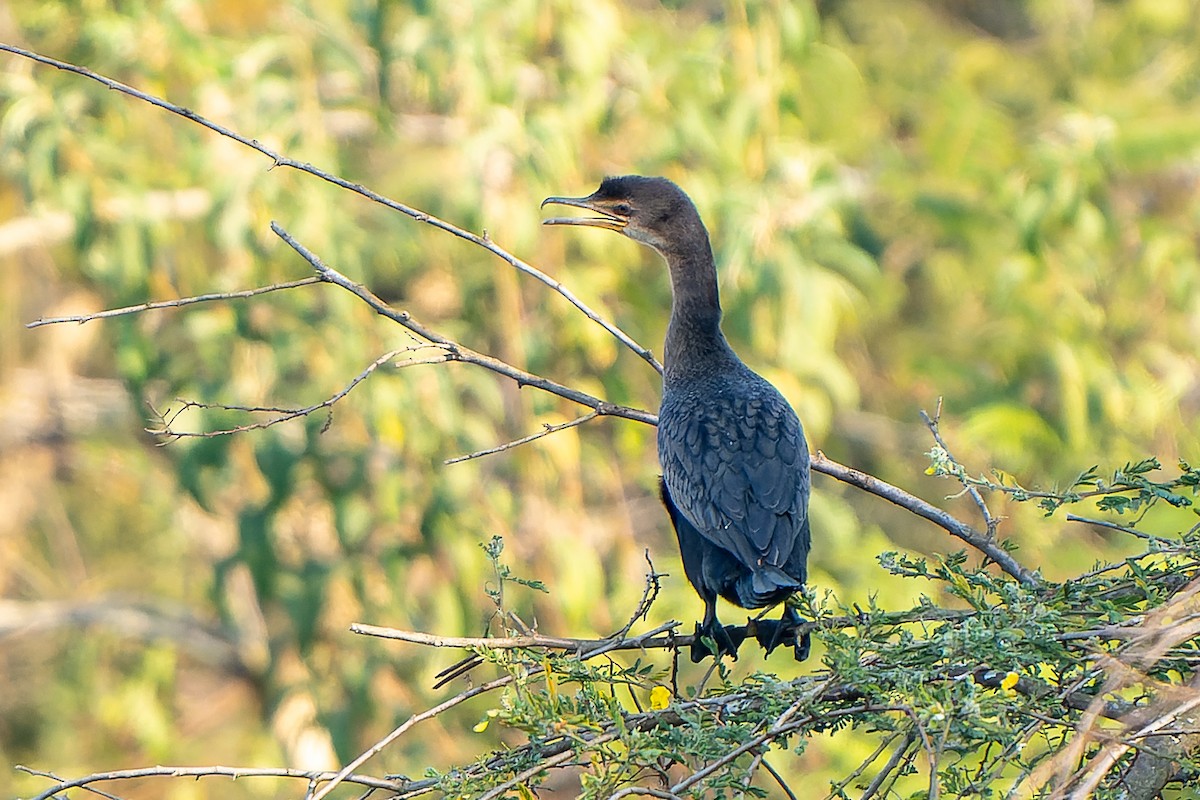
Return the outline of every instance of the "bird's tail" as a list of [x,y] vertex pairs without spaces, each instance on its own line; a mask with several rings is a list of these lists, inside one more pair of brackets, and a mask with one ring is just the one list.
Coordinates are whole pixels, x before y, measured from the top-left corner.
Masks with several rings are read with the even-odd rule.
[[748,608],[758,608],[776,604],[803,586],[803,582],[792,578],[777,567],[763,564],[736,582],[735,589],[742,606]]

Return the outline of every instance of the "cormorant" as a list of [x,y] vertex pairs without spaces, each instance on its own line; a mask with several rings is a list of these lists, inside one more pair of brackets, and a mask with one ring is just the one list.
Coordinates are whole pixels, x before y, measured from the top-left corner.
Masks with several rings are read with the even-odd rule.
[[677,535],[686,576],[706,605],[690,657],[697,662],[710,653],[700,637],[711,637],[720,653],[736,654],[748,628],[769,653],[779,643],[792,643],[797,661],[808,657],[808,635],[795,636],[799,617],[789,608],[779,622],[760,620],[744,629],[720,626],[715,611],[718,596],[746,609],[775,606],[804,585],[810,542],[808,503],[810,491],[810,457],[801,425],[791,406],[775,388],[741,361],[722,334],[716,268],[708,233],[692,201],[676,184],[664,178],[631,175],[605,178],[598,190],[585,198],[549,197],[542,203],[580,207],[598,216],[544,219],[546,225],[586,225],[615,231],[657,250],[669,267],[673,300],[664,348],[664,373],[657,439],[662,474],[659,491]]

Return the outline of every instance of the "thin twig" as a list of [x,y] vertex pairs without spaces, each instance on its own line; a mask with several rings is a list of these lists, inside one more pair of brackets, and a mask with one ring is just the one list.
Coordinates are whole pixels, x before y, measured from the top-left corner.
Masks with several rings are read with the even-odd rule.
[[[288,409],[269,407],[250,407],[207,404],[182,399],[180,408],[173,412],[155,412],[162,424],[158,427],[144,429],[151,435],[165,437],[165,444],[184,438],[208,438],[268,428],[281,423],[309,415],[324,408],[330,408],[347,395],[359,384],[385,363],[399,355],[406,350],[393,350],[377,358],[345,387],[324,401],[304,408]],[[212,408],[263,413],[276,413],[275,418],[213,431],[176,431],[171,426],[179,415],[191,408]],[[402,366],[444,363],[451,358],[447,355],[405,362]]]
[[601,415],[598,410],[594,410],[582,416],[564,423],[555,424],[543,423],[543,430],[534,433],[502,444],[444,460],[443,465],[452,465],[485,456],[499,453],[534,441],[554,433],[584,424]]
[[655,570],[648,547],[643,553],[648,566],[645,585],[642,597],[634,612],[623,627],[607,638],[612,639],[616,638],[624,639],[635,624],[641,619],[646,619],[649,612],[661,589],[660,578],[666,576],[668,573],[659,573]]
[[648,363],[661,374],[662,366],[648,349],[641,346],[619,328],[598,315],[558,281],[500,247],[488,235],[480,236],[425,212],[388,198],[362,186],[303,162],[292,159],[267,147],[257,140],[248,138],[226,127],[211,121],[191,110],[142,91],[82,67],[8,44],[0,43],[0,50],[88,78],[111,89],[143,101],[189,120],[260,153],[271,159],[274,167],[287,167],[313,176],[349,191],[483,248],[518,270],[551,288],[587,317]]
[[639,795],[657,798],[661,800],[680,800],[679,796],[669,791],[650,787],[638,786],[630,786],[622,789],[610,795],[608,800],[620,800],[620,798],[635,796]]
[[[671,787],[671,793],[679,794],[743,755],[767,743],[784,736],[813,722],[815,718],[811,715],[806,715],[796,720],[789,721],[768,730],[750,739]],[[824,723],[838,717],[857,714],[891,711],[906,711],[902,706],[865,704],[860,706],[826,711],[821,718]]]
[[[511,649],[542,648],[581,652],[589,648],[606,644],[609,640],[576,639],[572,638],[552,637],[535,634],[507,637],[462,637],[442,636],[418,632],[406,631],[360,623],[353,623],[350,627],[351,632],[364,635],[397,640],[434,647],[464,648],[481,647],[497,649]],[[680,624],[672,621],[672,625]]]
[[41,318],[25,324],[26,328],[30,329],[53,324],[70,323],[83,324],[94,320],[111,318],[139,313],[152,310],[183,307],[192,304],[215,301],[222,301],[252,297],[272,292],[316,284],[321,282],[321,278],[315,276],[297,280],[253,289],[218,293],[212,293],[164,301],[150,302],[87,314],[48,318]]
[[884,737],[876,749],[849,774],[844,778],[833,785],[831,792],[827,794],[824,800],[833,800],[849,785],[863,774],[866,770],[896,739],[901,737],[902,732],[894,732],[890,736]]
[[[434,717],[446,710],[476,696],[511,683],[515,678],[510,674],[464,692],[420,714],[415,715],[356,758],[334,777],[331,782],[313,795],[311,800],[321,800],[340,782],[342,774],[349,774],[401,736],[419,722]],[[595,647],[580,654],[580,660],[587,660],[615,649],[612,642],[601,642]],[[662,633],[678,623],[671,622],[640,635],[649,638]],[[631,642],[641,637],[634,637]]]
[[860,800],[869,800],[874,797],[888,777],[899,765],[916,741],[916,734],[913,729],[909,729],[900,745],[895,749],[889,759],[866,788]]
[[780,788],[790,800],[799,800],[783,777],[764,757],[760,759],[762,765],[775,781]]
[[[576,756],[575,751],[568,749],[549,758],[544,759],[523,771],[479,797],[479,800],[495,800],[503,795],[510,789],[549,768],[570,760]],[[589,740],[589,747],[605,743],[618,737],[614,731]]]
[[1169,539],[1145,533],[1134,528],[1105,520],[1084,517],[1068,513],[1065,518],[1068,522],[1077,522],[1089,524],[1125,533],[1147,541],[1166,546],[1177,546],[1179,542]]
[[[355,633],[435,647],[505,649],[539,648],[586,652],[602,647],[608,650],[657,649],[685,649],[695,641],[694,635],[673,633],[680,623],[676,621],[669,621],[648,632],[626,638],[619,631],[611,636],[599,639],[582,639],[546,636],[539,634],[511,637],[451,637],[353,622],[349,629]],[[976,616],[978,612],[965,610],[918,607],[909,611],[882,615],[873,621],[878,625],[896,625],[924,622],[957,622]],[[820,630],[834,630],[861,626],[864,620],[856,615],[805,620],[796,626],[798,634]],[[733,631],[745,632],[745,626],[730,626]]]

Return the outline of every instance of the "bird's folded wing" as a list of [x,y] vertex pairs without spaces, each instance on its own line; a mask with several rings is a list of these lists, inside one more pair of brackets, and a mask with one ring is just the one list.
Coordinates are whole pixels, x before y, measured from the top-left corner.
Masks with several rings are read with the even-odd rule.
[[664,480],[678,508],[705,538],[737,556],[749,568],[763,563],[781,567],[806,529],[808,498],[810,490],[809,455],[799,421],[784,399],[772,391],[764,396],[727,399],[702,408],[693,408],[685,420],[660,430],[659,447]]

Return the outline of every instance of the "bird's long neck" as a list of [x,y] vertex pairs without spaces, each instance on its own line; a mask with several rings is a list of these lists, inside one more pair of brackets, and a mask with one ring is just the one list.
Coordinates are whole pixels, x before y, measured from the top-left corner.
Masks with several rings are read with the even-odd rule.
[[707,232],[698,218],[684,236],[680,237],[677,244],[663,253],[669,268],[673,296],[672,309],[664,347],[665,381],[684,379],[708,373],[737,360],[720,329],[721,314],[715,262]]

